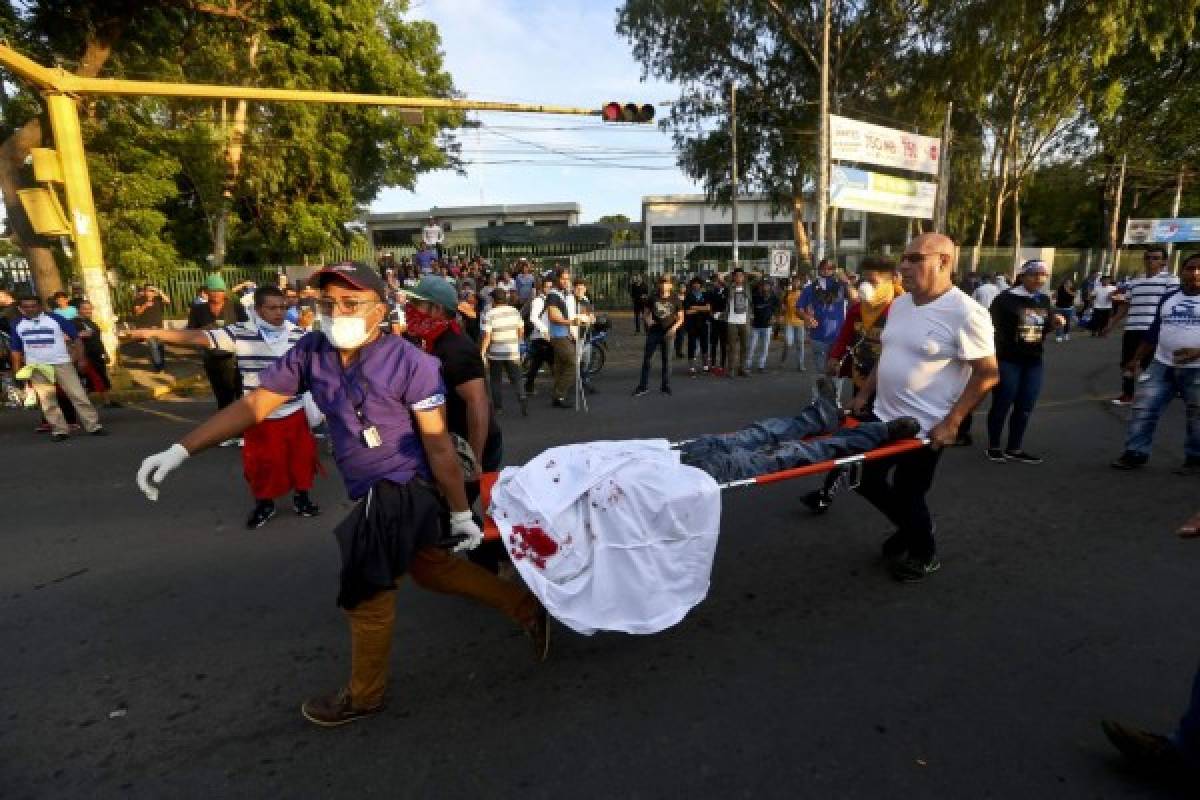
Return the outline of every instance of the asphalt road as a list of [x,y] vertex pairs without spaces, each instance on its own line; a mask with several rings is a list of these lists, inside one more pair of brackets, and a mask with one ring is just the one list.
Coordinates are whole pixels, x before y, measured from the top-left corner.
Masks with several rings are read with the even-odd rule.
[[[1200,502],[1197,482],[1170,474],[1182,457],[1182,412],[1177,406],[1165,419],[1150,468],[1130,475],[1106,466],[1121,449],[1125,412],[1101,402],[1114,389],[1117,341],[1085,339],[1051,347],[1047,385],[1026,444],[1048,458],[1043,466],[989,464],[978,449],[956,449],[945,458],[934,494],[944,569],[922,585],[896,585],[876,562],[885,522],[859,498],[845,498],[826,517],[810,517],[796,500],[809,480],[728,494],[710,596],[678,626],[654,637],[580,636],[556,626],[550,662],[533,665],[524,639],[493,611],[405,586],[400,593],[390,708],[380,716],[337,730],[314,729],[297,712],[303,698],[341,686],[348,668],[347,632],[334,602],[338,555],[329,528],[349,507],[336,477],[321,480],[314,494],[326,513],[313,521],[282,514],[258,533],[241,528],[250,504],[235,450],[197,456],[171,478],[158,505],[144,501],[132,483],[140,458],[168,445],[212,407],[206,399],[161,403],[105,413],[112,437],[50,444],[25,413],[0,412],[0,504],[0,797],[604,797],[1071,798],[1172,796],[1172,790],[1141,783],[1110,752],[1096,721],[1109,715],[1161,729],[1174,725],[1200,653],[1196,574],[1200,544],[1179,542],[1171,532]],[[510,464],[563,441],[725,431],[758,417],[789,412],[808,397],[806,376],[782,369],[748,379],[676,378],[676,396],[631,399],[635,337],[620,337],[589,414],[552,410],[543,390],[529,418],[503,417]]]

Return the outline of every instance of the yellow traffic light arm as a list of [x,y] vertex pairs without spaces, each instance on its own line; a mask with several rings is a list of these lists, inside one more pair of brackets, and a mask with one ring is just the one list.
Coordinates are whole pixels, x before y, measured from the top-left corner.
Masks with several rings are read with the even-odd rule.
[[442,109],[597,116],[600,109],[538,104],[531,104],[430,97],[400,97],[383,95],[312,90],[283,89],[80,77],[58,68],[48,68],[38,64],[4,44],[0,44],[0,65],[47,91],[75,95],[104,95],[151,96],[179,98],[244,100],[270,102],[299,102],[383,106],[417,109]]

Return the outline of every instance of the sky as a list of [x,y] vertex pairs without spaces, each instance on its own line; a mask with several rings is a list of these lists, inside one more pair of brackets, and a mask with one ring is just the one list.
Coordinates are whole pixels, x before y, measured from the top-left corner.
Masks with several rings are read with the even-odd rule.
[[[582,222],[591,222],[603,215],[621,213],[638,221],[642,194],[699,193],[699,187],[676,168],[670,137],[653,125],[611,125],[592,117],[531,114],[472,113],[485,127],[460,134],[464,160],[471,162],[536,161],[543,163],[471,163],[463,177],[447,170],[421,176],[413,192],[396,187],[384,190],[370,207],[375,212],[421,210],[436,206],[561,202],[579,202]],[[440,30],[445,63],[457,89],[472,99],[544,103],[598,108],[607,100],[660,103],[675,100],[679,90],[670,83],[641,80],[641,68],[632,55],[630,44],[615,33],[616,6],[603,0],[413,0],[408,17],[432,20]]]

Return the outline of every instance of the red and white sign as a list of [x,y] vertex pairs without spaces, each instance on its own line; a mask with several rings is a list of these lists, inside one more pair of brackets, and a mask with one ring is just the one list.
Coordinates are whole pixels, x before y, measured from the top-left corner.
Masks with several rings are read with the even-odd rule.
[[830,132],[830,156],[833,160],[856,162],[938,175],[941,155],[941,144],[938,138],[893,129],[830,114],[829,118]]

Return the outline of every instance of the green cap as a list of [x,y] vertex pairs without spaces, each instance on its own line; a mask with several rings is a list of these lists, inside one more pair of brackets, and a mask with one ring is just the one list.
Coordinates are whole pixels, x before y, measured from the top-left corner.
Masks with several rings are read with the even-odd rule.
[[451,312],[455,312],[458,304],[458,296],[456,290],[446,279],[439,276],[424,276],[414,289],[405,291],[408,297],[427,301],[441,306]]
[[215,273],[207,276],[204,283],[204,289],[211,291],[227,291],[227,286],[225,280],[220,274]]

